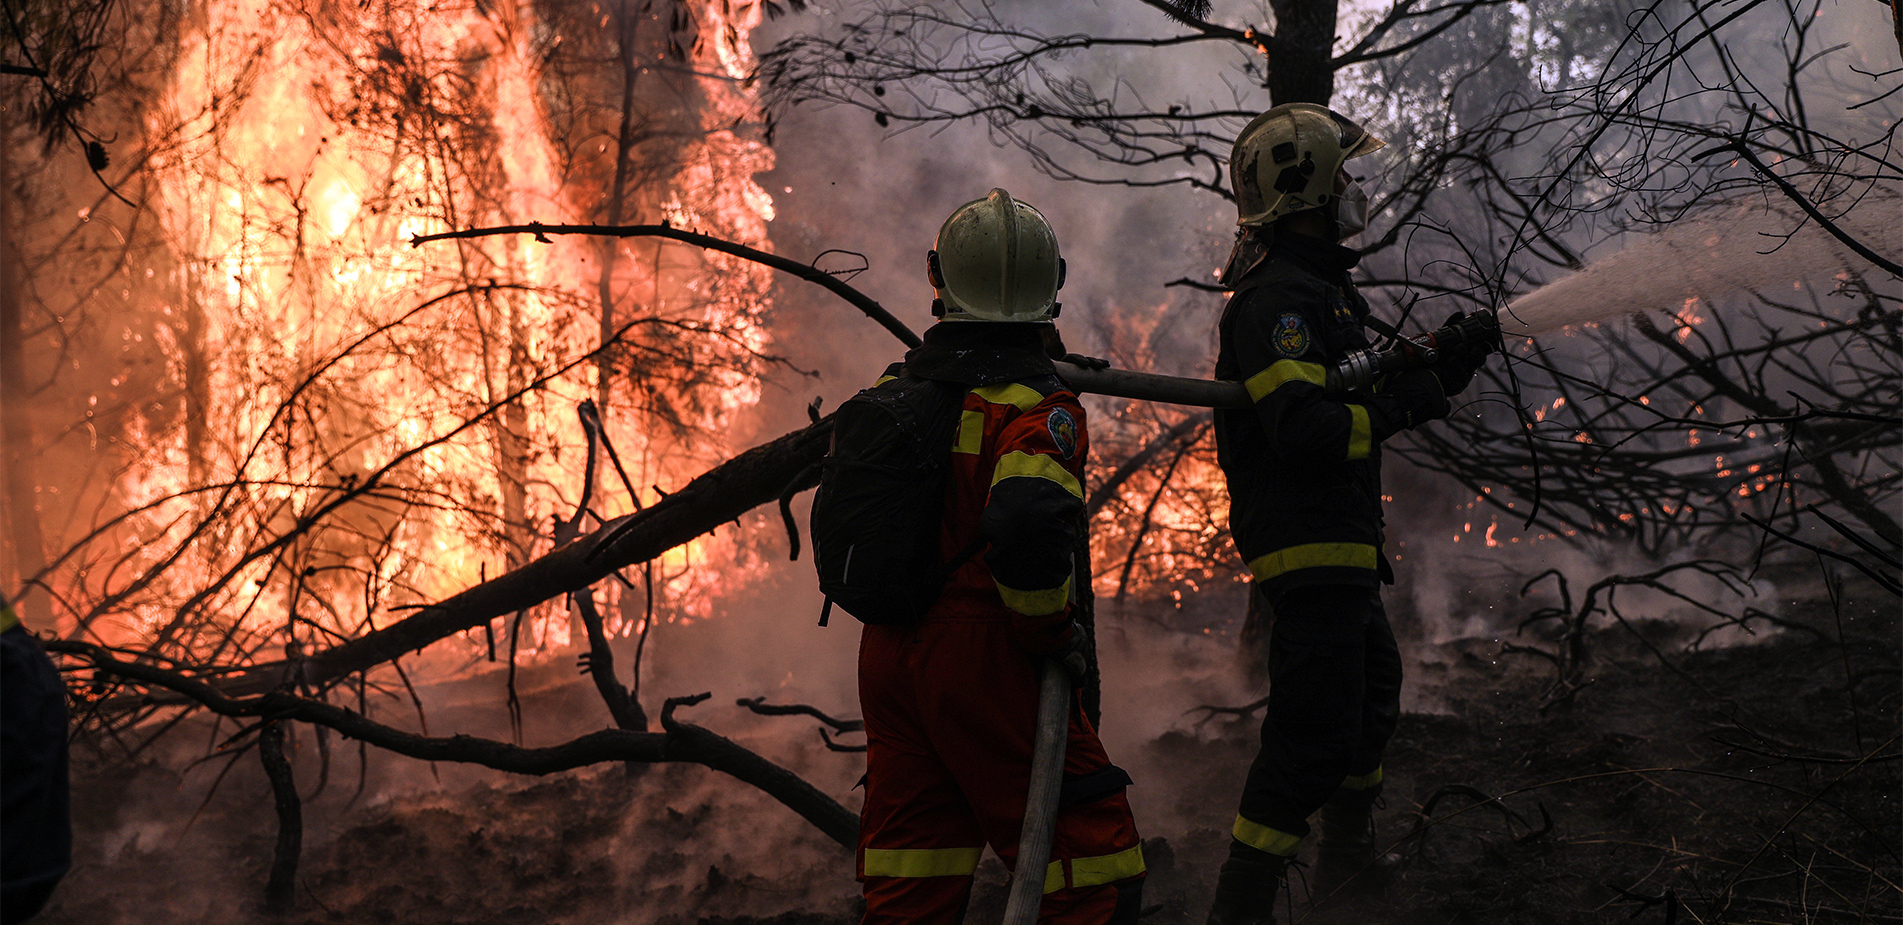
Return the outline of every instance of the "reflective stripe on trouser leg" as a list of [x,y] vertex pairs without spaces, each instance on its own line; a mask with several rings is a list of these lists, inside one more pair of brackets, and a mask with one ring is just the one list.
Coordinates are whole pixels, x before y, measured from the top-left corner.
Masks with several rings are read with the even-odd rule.
[[[996,620],[927,621],[906,630],[868,626],[864,631],[861,662],[861,706],[867,719],[869,776],[861,846],[865,848],[944,848],[988,842],[1010,861],[1023,825],[1038,690],[1036,669],[1013,639],[1009,613],[1000,606]],[[1069,862],[1071,883],[1124,873],[1134,867],[1140,840],[1122,788],[1059,810],[1051,857]],[[961,876],[905,878],[866,877],[867,922],[879,924],[919,921],[954,923],[969,881]],[[1090,886],[1068,886],[1043,896],[1041,921],[1046,925],[1104,925],[1117,910],[1127,879]],[[1078,705],[1073,704],[1064,770],[1066,780],[1097,774],[1111,762]]]
[[[1108,794],[1061,808],[1053,846],[1054,860],[1046,867],[1040,913],[1040,925],[1101,925],[1117,921],[1117,915],[1140,898],[1140,887],[1146,868],[1126,793],[1120,786]],[[1078,777],[1082,767],[1067,767],[1067,775]],[[1073,739],[1081,733],[1079,725],[1072,726]],[[1074,718],[1075,724],[1083,724],[1081,713]]]
[[1140,844],[1113,854],[1083,858],[1061,859],[1050,862],[1047,867],[1043,891],[1048,894],[1063,889],[1077,889],[1104,885],[1144,874],[1146,869]]
[[1232,827],[1232,836],[1238,841],[1264,852],[1282,857],[1289,857],[1295,855],[1305,833],[1291,833],[1268,826],[1238,815]]
[[1345,790],[1363,792],[1376,789],[1383,783],[1384,777],[1383,767],[1377,766],[1373,772],[1361,775],[1350,775],[1342,780],[1340,787]]
[[969,896],[972,874],[986,838],[949,767],[930,748],[926,724],[918,709],[920,673],[905,659],[915,629],[867,626],[862,633],[859,680],[868,742],[865,802],[862,809],[858,861],[866,902],[865,925],[958,925]]
[[1367,774],[1380,765],[1380,754],[1393,727],[1387,719],[1398,705],[1398,660],[1376,588],[1351,585],[1321,585],[1293,588],[1275,601],[1276,617],[1271,638],[1269,711],[1263,722],[1262,746],[1250,769],[1237,814],[1261,828],[1252,839],[1239,830],[1237,840],[1272,853],[1287,853],[1288,839],[1270,837],[1268,831],[1299,839],[1309,833],[1308,819],[1339,790],[1351,773]]
[[918,878],[971,875],[976,869],[983,847],[971,847],[928,849],[894,849],[864,848],[861,853],[861,872],[867,877],[891,877]]

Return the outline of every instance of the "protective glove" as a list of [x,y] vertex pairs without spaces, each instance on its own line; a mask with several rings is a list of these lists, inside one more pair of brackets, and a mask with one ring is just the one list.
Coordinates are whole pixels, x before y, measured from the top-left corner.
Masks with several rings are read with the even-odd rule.
[[1375,438],[1383,439],[1402,429],[1411,429],[1429,421],[1446,417],[1451,408],[1441,382],[1431,368],[1416,368],[1403,371],[1391,377],[1384,388],[1374,396],[1370,406],[1377,418]]
[[[1493,318],[1492,336],[1483,335],[1442,351],[1436,362],[1430,367],[1441,384],[1444,394],[1448,396],[1459,394],[1471,383],[1476,372],[1496,348],[1499,342],[1497,318],[1489,315],[1483,317]],[[1453,327],[1469,319],[1464,311],[1455,311],[1445,322],[1444,327]]]
[[1428,368],[1438,381],[1444,395],[1449,396],[1457,395],[1470,385],[1480,364],[1484,361],[1484,355],[1477,360],[1470,360],[1464,350],[1454,350],[1441,355],[1437,362]]
[[1071,679],[1073,686],[1082,685],[1087,675],[1090,637],[1084,626],[1073,622],[1071,626],[1072,632],[1069,643],[1063,651],[1052,656],[1065,670]]

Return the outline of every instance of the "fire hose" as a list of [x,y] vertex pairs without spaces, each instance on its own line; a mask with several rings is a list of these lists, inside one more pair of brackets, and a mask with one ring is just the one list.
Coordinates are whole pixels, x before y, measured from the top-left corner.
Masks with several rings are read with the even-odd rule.
[[1020,836],[1017,857],[1003,921],[1005,925],[1030,925],[1036,920],[1044,890],[1046,870],[1053,841],[1068,734],[1071,683],[1069,674],[1060,662],[1046,658],[1040,669],[1040,692],[1026,811]]
[[[1335,392],[1369,388],[1382,377],[1405,369],[1428,367],[1439,361],[1442,352],[1473,344],[1484,344],[1494,351],[1500,350],[1501,336],[1497,314],[1484,310],[1417,338],[1400,338],[1388,349],[1356,351],[1328,370],[1325,390]],[[1059,375],[1080,392],[1195,406],[1221,408],[1247,408],[1253,404],[1242,382],[1194,379],[1103,367],[1095,368],[1070,362],[1059,362]]]

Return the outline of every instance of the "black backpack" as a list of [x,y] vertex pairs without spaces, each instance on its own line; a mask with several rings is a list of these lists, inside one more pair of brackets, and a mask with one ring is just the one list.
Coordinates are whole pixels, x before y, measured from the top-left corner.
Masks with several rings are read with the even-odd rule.
[[903,625],[916,622],[935,601],[951,572],[978,550],[976,545],[948,564],[941,560],[939,540],[951,451],[960,424],[964,387],[915,377],[902,370],[897,377],[857,393],[835,412],[832,447],[824,462],[811,513],[811,535],[820,588],[827,599],[819,624],[824,626],[835,603],[866,625]]

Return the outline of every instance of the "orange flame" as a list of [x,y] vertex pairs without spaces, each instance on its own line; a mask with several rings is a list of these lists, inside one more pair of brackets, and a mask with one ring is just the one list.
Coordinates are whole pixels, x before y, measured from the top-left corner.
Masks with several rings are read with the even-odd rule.
[[[612,275],[615,322],[635,321],[609,367],[598,364],[600,245],[578,238],[496,237],[412,248],[413,235],[489,224],[594,221],[607,190],[577,158],[572,118],[551,95],[557,26],[531,5],[390,7],[344,16],[256,0],[222,0],[181,35],[155,104],[145,107],[147,214],[163,246],[141,252],[154,303],[130,306],[163,319],[171,387],[198,398],[185,425],[133,417],[113,433],[118,468],[100,524],[129,511],[73,561],[120,561],[126,568],[69,567],[51,577],[74,619],[136,584],[91,631],[112,642],[148,638],[185,613],[224,630],[263,635],[283,631],[325,645],[395,620],[390,607],[442,598],[547,550],[550,523],[575,516],[587,443],[575,405],[605,395],[600,370],[619,377],[650,355],[694,375],[617,384],[603,420],[641,497],[630,497],[609,474],[591,505],[605,517],[657,499],[646,486],[678,484],[731,451],[724,437],[760,398],[754,359],[772,346],[764,322],[771,271],[736,259],[624,245]],[[629,220],[670,220],[765,249],[773,201],[753,180],[773,156],[744,126],[757,120],[748,37],[760,10],[710,0],[693,10],[701,40],[681,66],[695,103],[646,114],[686,140],[651,169],[656,211]],[[745,562],[731,534],[696,541],[656,564],[674,612],[707,615],[705,562]],[[565,645],[569,623],[557,613],[532,638]]]

